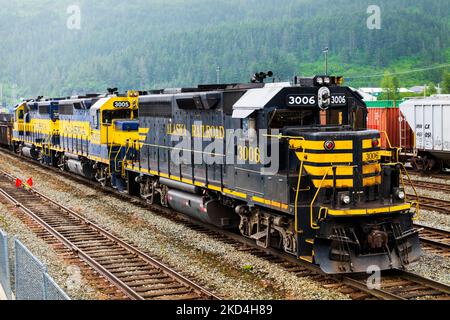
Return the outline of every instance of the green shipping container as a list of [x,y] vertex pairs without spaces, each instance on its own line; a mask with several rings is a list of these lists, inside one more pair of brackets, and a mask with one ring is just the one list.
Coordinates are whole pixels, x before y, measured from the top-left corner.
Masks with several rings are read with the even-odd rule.
[[366,104],[368,108],[398,108],[401,103],[405,101],[403,100],[379,100],[375,101],[366,101]]

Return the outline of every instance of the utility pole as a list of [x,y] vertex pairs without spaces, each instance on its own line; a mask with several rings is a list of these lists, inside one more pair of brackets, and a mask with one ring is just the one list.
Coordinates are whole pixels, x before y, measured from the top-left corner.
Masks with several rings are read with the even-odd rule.
[[329,49],[330,48],[326,47],[323,50],[324,55],[325,53],[325,75],[328,75],[328,55]]
[[11,96],[13,103],[16,103],[17,95],[17,84],[13,84],[11,88]]
[[220,73],[221,69],[220,66],[217,66],[216,69],[216,78],[217,84],[220,84]]

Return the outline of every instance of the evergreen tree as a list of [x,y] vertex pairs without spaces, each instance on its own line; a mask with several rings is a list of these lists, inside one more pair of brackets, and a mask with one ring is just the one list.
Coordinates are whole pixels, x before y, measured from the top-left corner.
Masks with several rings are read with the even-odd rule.
[[444,75],[442,85],[442,93],[446,94],[450,94],[450,72],[445,72]]
[[425,95],[429,96],[433,95],[437,93],[437,89],[435,84],[432,82],[431,82],[427,85],[426,86],[425,91]]
[[381,82],[381,87],[383,91],[379,98],[382,100],[397,100],[399,96],[399,82],[397,78],[387,71],[386,71],[383,78]]
[[[21,97],[35,97],[39,95],[68,95],[72,93],[104,92],[107,87],[117,87],[121,90],[189,86],[216,81],[215,66],[221,66],[221,82],[247,82],[254,72],[272,70],[277,79],[288,80],[296,73],[305,77],[324,73],[322,49],[326,46],[330,47],[329,60],[330,74],[344,76],[352,87],[377,85],[382,77],[363,77],[387,69],[399,72],[447,63],[450,55],[450,0],[378,0],[376,4],[383,8],[382,32],[367,29],[367,1],[291,0],[216,0],[212,6],[210,0],[173,1],[153,0],[133,0],[117,5],[114,0],[81,1],[82,21],[80,30],[67,29],[67,6],[73,4],[73,0],[43,1],[26,1],[26,11],[22,0],[0,0],[1,41],[0,60],[0,81],[8,89],[15,83]],[[397,76],[402,85],[409,86],[441,81],[440,70],[429,70]],[[450,92],[448,84],[445,92]]]

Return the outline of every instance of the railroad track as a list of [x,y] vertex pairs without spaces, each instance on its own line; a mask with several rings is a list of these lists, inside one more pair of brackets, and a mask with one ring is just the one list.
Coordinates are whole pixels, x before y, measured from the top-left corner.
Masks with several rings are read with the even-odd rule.
[[420,239],[422,244],[426,249],[432,253],[445,257],[450,257],[450,232],[445,230],[439,229],[434,228],[418,224],[414,225],[421,230],[420,233]]
[[450,184],[439,183],[435,182],[431,182],[413,179],[411,180],[415,187],[432,190],[444,192],[450,192]]
[[407,169],[408,173],[411,175],[424,176],[422,177],[441,179],[449,179],[450,177],[450,171],[446,171],[441,173],[432,173],[430,172],[424,173],[420,171],[416,171],[411,169]]
[[[420,208],[424,208],[433,211],[442,212],[440,213],[449,214],[450,212],[450,201],[439,199],[423,196],[419,196],[420,204]],[[416,199],[415,195],[411,194],[407,194],[408,199]]]
[[203,232],[216,239],[233,245],[238,250],[245,251],[278,265],[298,276],[306,276],[313,279],[321,284],[324,288],[334,289],[347,294],[353,299],[358,300],[383,299],[384,300],[412,300],[424,298],[429,298],[446,300],[450,300],[450,286],[437,282],[403,270],[392,270],[381,273],[380,288],[369,289],[367,281],[369,276],[365,274],[335,275],[327,275],[322,272],[319,267],[299,260],[293,256],[286,254],[270,248],[265,249],[257,246],[251,241],[229,231],[222,230],[215,227],[203,224],[189,219],[191,223],[190,227],[201,232]]
[[94,223],[86,219],[70,209],[54,201],[42,194],[34,190],[26,190],[22,188],[16,188],[14,184],[15,178],[0,170],[0,194],[31,218],[68,249],[120,290],[127,298],[136,300],[155,299],[180,300],[219,299],[214,294],[196,284],[179,273],[141,251],[130,245]]
[[[192,219],[167,208],[155,205],[149,205],[142,199],[118,192],[111,188],[99,188],[98,183],[46,166],[46,169],[51,170],[72,180],[95,189],[108,195],[112,195],[151,210],[154,214],[159,214],[176,222],[182,223],[192,229],[205,234],[219,241],[231,245],[237,249],[276,264],[299,277],[307,277],[317,282],[325,288],[336,290],[349,295],[352,299],[361,300],[381,299],[386,300],[411,300],[430,297],[437,299],[450,299],[450,287],[446,285],[403,270],[393,270],[381,273],[381,287],[377,289],[369,289],[367,285],[368,274],[340,275],[335,276],[324,274],[319,267],[297,259],[295,257],[270,248],[265,249],[257,246],[254,242],[235,233],[217,228]],[[39,163],[23,157],[18,157],[35,167],[43,167]],[[18,156],[10,152],[5,152],[17,159]]]

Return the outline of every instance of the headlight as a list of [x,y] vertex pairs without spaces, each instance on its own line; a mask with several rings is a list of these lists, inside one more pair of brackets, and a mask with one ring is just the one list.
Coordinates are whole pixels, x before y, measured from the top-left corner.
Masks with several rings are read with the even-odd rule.
[[324,77],[324,80],[323,80],[326,85],[327,83],[327,85],[331,83],[331,81],[329,77]]
[[322,85],[324,83],[323,78],[319,77],[317,77],[316,80],[317,84]]
[[350,205],[351,198],[350,200],[350,196],[346,195],[342,197],[342,201],[343,203],[348,205],[349,203]]
[[404,200],[406,196],[405,191],[403,189],[397,188],[395,190],[394,188],[394,193],[395,197],[399,199],[400,200]]
[[351,200],[350,196],[348,192],[343,192],[339,194],[339,198],[342,204],[346,205],[350,204]]

